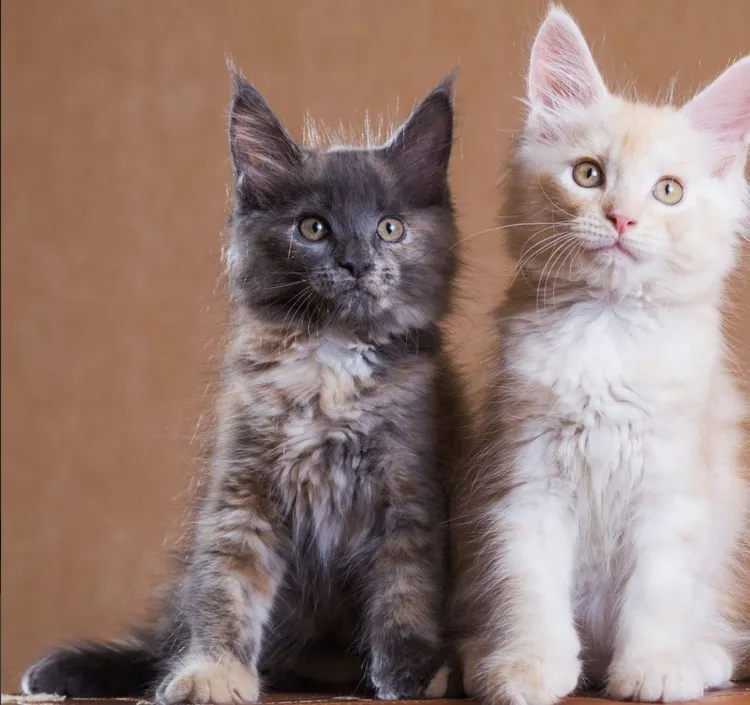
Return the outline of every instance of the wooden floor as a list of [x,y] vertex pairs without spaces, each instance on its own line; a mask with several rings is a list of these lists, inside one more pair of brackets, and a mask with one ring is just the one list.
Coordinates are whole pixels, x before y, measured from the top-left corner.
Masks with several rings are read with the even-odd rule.
[[[45,696],[41,695],[31,696],[2,695],[2,705],[42,705],[51,704],[58,705],[62,702],[67,705],[149,705],[149,701],[134,699],[110,699],[80,700],[64,699],[58,696]],[[344,703],[352,705],[375,702],[364,698],[349,696],[319,696],[308,694],[301,695],[276,693],[263,696],[262,702],[284,705],[308,704],[313,705],[340,705]],[[711,692],[699,701],[691,701],[691,704],[702,703],[708,705],[750,705],[750,682],[736,685],[733,689]],[[595,705],[613,702],[590,694],[582,694],[564,699],[561,705]],[[469,700],[431,700],[429,705],[469,705]],[[426,701],[399,701],[409,705],[426,705]]]

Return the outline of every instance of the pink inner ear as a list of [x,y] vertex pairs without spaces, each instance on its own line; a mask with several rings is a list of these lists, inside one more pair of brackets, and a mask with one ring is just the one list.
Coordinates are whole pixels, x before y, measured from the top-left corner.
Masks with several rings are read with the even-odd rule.
[[720,142],[739,145],[747,140],[750,133],[750,55],[739,61],[729,68],[710,85],[689,102],[684,109],[692,124],[698,129],[712,133]]
[[553,10],[543,24],[537,36],[532,51],[528,85],[528,91],[531,102],[550,108],[555,108],[567,105],[589,105],[597,101],[606,93],[606,89],[583,36],[574,21],[562,11]]

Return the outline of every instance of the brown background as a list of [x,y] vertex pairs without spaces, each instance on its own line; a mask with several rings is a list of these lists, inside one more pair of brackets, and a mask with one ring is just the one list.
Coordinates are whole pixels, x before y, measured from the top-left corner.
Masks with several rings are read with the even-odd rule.
[[[47,645],[75,635],[102,636],[114,633],[141,608],[166,567],[164,546],[176,537],[200,445],[192,440],[199,418],[212,404],[207,388],[219,348],[224,311],[218,264],[229,174],[224,121],[228,90],[224,56],[230,53],[298,135],[305,109],[324,121],[359,123],[365,111],[397,113],[400,117],[454,65],[461,65],[457,95],[460,130],[451,172],[465,241],[466,295],[451,332],[477,388],[488,309],[497,302],[510,271],[501,253],[501,234],[491,231],[500,199],[494,184],[521,112],[522,76],[531,38],[546,4],[541,1],[415,0],[203,1],[3,0],[2,19],[2,688],[15,688],[21,669]],[[678,96],[692,90],[749,49],[750,2],[690,0],[569,1],[607,76],[621,85],[637,78],[640,95],[655,98],[676,75]],[[747,306],[737,308],[736,343],[750,369],[750,332]]]

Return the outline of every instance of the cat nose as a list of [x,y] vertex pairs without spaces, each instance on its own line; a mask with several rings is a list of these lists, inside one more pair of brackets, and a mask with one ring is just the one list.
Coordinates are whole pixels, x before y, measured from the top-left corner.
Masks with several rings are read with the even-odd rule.
[[372,267],[374,263],[363,260],[355,261],[357,260],[345,260],[339,264],[340,267],[348,272],[353,278],[358,279],[364,276]]
[[607,215],[608,220],[612,223],[616,230],[618,235],[622,235],[638,222],[629,216],[613,213],[607,214]]

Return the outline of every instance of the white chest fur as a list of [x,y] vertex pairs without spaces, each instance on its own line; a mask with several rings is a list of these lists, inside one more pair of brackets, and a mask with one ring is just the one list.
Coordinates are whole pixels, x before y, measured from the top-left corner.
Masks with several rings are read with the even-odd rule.
[[606,424],[641,428],[658,420],[665,411],[680,409],[686,413],[705,397],[721,346],[715,316],[707,320],[680,312],[650,312],[635,303],[615,305],[593,301],[579,304],[565,311],[544,313],[544,320],[524,323],[524,331],[510,351],[508,364],[515,375],[530,387],[547,390],[553,406],[547,410],[556,419],[573,424],[582,429],[594,429]]
[[362,391],[371,384],[376,359],[372,347],[355,341],[329,337],[306,342],[292,349],[282,363],[265,375],[278,393],[279,411],[273,423],[281,443],[277,471],[279,476],[283,502],[297,531],[312,531],[322,560],[334,554],[344,540],[351,542],[353,537],[346,536],[349,517],[358,501],[367,499],[370,489],[367,475],[357,471],[362,449],[362,433],[368,426],[363,421]]
[[371,346],[358,343],[353,343],[332,338],[323,338],[315,351],[315,359],[325,368],[338,375],[362,379],[370,379],[372,372],[373,352]]
[[509,351],[507,364],[531,394],[544,400],[543,411],[533,423],[530,435],[546,437],[545,461],[577,489],[582,528],[603,543],[615,541],[624,512],[640,484],[664,470],[649,461],[661,436],[695,434],[696,417],[705,404],[720,346],[716,316],[682,312],[649,311],[635,301],[616,304],[594,301],[581,303],[565,310],[539,313],[543,320],[532,318],[521,324],[523,333]]

